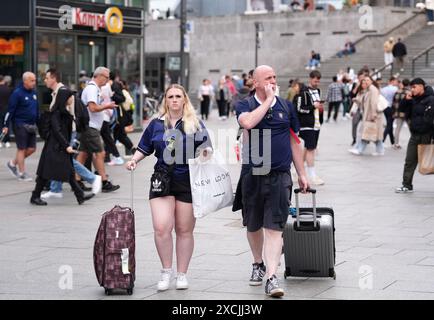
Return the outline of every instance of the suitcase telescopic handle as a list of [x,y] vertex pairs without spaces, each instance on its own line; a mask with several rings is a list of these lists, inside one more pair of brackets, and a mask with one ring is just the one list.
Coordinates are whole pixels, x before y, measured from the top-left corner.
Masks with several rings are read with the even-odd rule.
[[134,202],[134,170],[130,170],[131,172],[131,193],[130,197],[131,195],[130,201],[131,199],[131,210],[134,211],[134,206],[133,208]]
[[[314,228],[318,227],[317,226],[317,219],[316,200],[316,190],[314,189],[309,188],[305,191],[312,194],[313,210],[313,216]],[[302,191],[302,189],[296,189],[294,190],[296,202],[296,217],[297,227],[300,228],[300,210],[299,199],[299,195]]]

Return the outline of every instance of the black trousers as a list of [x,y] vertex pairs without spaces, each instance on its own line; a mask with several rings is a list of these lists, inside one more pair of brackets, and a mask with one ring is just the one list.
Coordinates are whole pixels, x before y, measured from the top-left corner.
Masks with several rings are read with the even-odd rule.
[[112,136],[112,132],[110,128],[110,126],[108,122],[104,121],[101,129],[100,132],[102,138],[105,146],[105,150],[107,154],[112,154],[116,157],[120,157],[120,155],[115,143],[115,142]]
[[[75,178],[75,172],[73,169],[69,178],[69,183],[77,199],[77,200],[82,199],[83,199],[84,195],[84,192],[80,187],[78,183]],[[49,180],[43,178],[39,176],[38,176],[36,180],[36,185],[34,190],[32,193],[32,199],[39,198],[40,198],[42,192],[44,187],[49,181]]]
[[412,182],[415,170],[418,164],[418,144],[431,144],[431,133],[425,134],[416,134],[412,133],[408,144],[407,151],[404,168],[403,179],[403,186],[409,188],[413,188]]
[[383,142],[385,142],[388,135],[390,136],[390,140],[392,145],[396,144],[395,143],[395,140],[393,130],[393,124],[394,120],[393,115],[393,111],[391,107],[389,107],[384,110],[384,112],[387,123],[384,133],[384,137]]
[[125,153],[128,154],[126,155],[131,154],[131,149],[133,148],[133,144],[132,142],[127,135],[125,131],[125,127],[124,126],[120,124],[116,124],[116,125],[114,128],[114,138],[120,142],[125,146]]
[[210,96],[206,95],[202,95],[203,99],[201,102],[201,111],[202,121],[203,119],[207,120],[208,118],[210,103]]
[[227,116],[228,114],[227,110],[228,104],[226,100],[217,100],[218,108],[220,117]]
[[327,121],[331,118],[331,114],[334,109],[334,114],[333,118],[336,122],[337,119],[340,105],[342,102],[340,101],[336,101],[338,102],[329,102],[328,116]]

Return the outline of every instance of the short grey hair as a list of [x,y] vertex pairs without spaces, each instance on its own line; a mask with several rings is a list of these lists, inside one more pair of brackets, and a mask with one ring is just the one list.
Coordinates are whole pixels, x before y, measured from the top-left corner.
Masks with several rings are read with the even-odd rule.
[[22,76],[22,80],[24,81],[28,79],[28,78],[32,76],[36,78],[35,74],[29,71],[25,72]]
[[108,68],[101,66],[100,66],[96,68],[93,74],[93,77],[97,77],[99,75],[104,73],[105,72],[110,73],[110,70]]

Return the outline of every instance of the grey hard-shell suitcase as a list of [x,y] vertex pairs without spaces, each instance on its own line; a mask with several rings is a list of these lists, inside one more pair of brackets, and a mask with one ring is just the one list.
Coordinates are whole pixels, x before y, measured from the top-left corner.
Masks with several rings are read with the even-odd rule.
[[334,213],[332,208],[316,208],[316,190],[309,188],[308,193],[312,193],[313,207],[309,208],[300,208],[299,203],[299,197],[300,189],[294,190],[296,202],[296,216],[289,216],[283,232],[285,265],[286,269],[284,275],[285,279],[290,276],[301,277],[331,277],[336,279],[335,266],[335,240]]

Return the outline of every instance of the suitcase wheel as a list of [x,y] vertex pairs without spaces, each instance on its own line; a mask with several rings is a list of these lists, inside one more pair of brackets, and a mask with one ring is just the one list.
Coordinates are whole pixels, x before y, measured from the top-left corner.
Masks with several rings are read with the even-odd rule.
[[108,296],[112,295],[112,290],[110,289],[105,289],[105,294]]
[[127,289],[127,293],[128,295],[132,295],[133,293],[133,288],[129,288],[131,289]]

